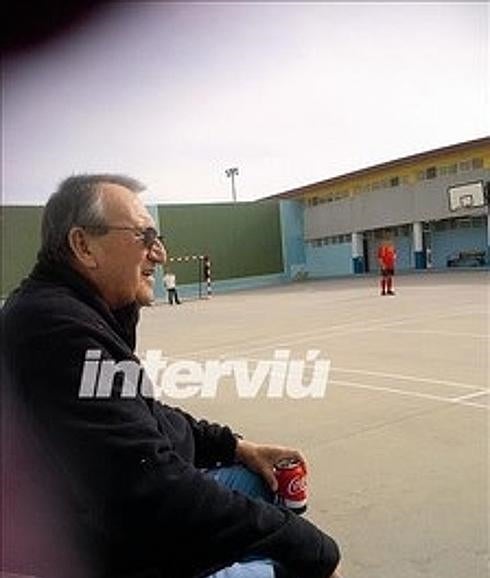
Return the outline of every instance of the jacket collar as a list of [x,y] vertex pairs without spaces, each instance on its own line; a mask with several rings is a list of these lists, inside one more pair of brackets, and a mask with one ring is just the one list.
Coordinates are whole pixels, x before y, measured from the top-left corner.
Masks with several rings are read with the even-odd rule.
[[43,257],[39,257],[29,277],[31,279],[66,286],[76,293],[80,300],[97,311],[109,324],[134,352],[136,337],[136,327],[139,317],[139,306],[134,302],[113,311],[102,298],[98,290],[93,283],[68,264],[61,264]]

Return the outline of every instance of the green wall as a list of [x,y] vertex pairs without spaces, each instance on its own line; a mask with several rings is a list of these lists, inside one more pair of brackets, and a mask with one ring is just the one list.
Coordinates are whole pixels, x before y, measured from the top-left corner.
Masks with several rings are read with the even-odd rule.
[[42,207],[26,206],[8,206],[0,208],[0,233],[1,277],[1,295],[3,299],[32,269],[40,243],[40,236]]
[[[199,255],[208,254],[212,262],[212,279],[217,280],[282,273],[283,269],[279,207],[278,201],[259,201],[251,203],[182,205],[159,205],[158,210],[159,220],[171,256]],[[39,246],[42,207],[26,206],[0,206],[0,254],[2,258],[1,267],[1,295],[3,299],[29,273],[34,263]],[[174,266],[179,284],[197,281],[197,263]]]
[[[279,205],[278,201],[261,201],[252,203],[181,205],[159,205],[160,228],[165,238],[169,255],[175,257],[190,255],[209,255],[212,263],[212,279],[217,280],[282,273],[283,269]],[[172,266],[177,275],[179,284],[196,280],[196,264]]]

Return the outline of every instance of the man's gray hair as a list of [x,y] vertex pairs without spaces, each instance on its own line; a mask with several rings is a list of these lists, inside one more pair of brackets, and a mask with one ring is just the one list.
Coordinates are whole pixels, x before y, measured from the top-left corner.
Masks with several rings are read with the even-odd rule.
[[115,174],[81,174],[69,177],[61,182],[57,190],[50,197],[46,205],[43,215],[41,229],[41,248],[38,256],[55,262],[66,263],[70,260],[72,253],[68,240],[68,234],[73,227],[80,226],[99,231],[103,234],[107,225],[104,214],[101,193],[102,184],[114,184],[122,186],[135,193],[139,193],[145,189],[144,185],[131,177]]

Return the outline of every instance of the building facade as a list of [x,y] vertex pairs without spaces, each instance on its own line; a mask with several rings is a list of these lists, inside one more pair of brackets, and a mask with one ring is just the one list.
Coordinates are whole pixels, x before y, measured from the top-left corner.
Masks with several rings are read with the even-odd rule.
[[309,185],[280,194],[284,236],[283,251],[286,271],[291,278],[304,273],[312,277],[325,277],[377,271],[377,248],[383,238],[390,237],[397,249],[397,270],[434,268],[441,269],[452,266],[481,266],[488,263],[490,241],[489,236],[488,201],[475,196],[457,210],[450,209],[448,192],[450,188],[473,183],[481,190],[488,186],[490,179],[490,138],[482,138],[406,157]]
[[[490,178],[490,138],[484,138],[418,154],[312,184],[255,202],[187,205],[163,205],[148,207],[166,238],[169,254],[174,257],[209,255],[212,265],[213,291],[229,291],[283,283],[295,278],[339,276],[377,271],[377,249],[384,236],[389,235],[398,249],[398,271],[429,268],[444,269],[450,266],[480,266],[489,264],[489,239],[488,206],[483,203],[453,211],[449,207],[448,188],[469,183],[489,184]],[[42,206],[2,206],[0,210],[0,253],[2,257],[2,273],[0,277],[0,299],[5,297],[33,267],[39,246]],[[180,287],[189,285],[189,293],[195,294],[200,273],[195,261],[184,261],[175,267]],[[164,298],[161,270],[156,281],[156,296]]]

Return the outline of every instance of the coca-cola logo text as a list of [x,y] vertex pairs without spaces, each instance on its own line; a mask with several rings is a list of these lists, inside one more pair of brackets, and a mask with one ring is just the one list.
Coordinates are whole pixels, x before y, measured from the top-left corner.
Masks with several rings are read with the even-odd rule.
[[294,496],[300,494],[304,494],[306,490],[306,477],[301,475],[297,475],[289,481],[287,489],[288,494]]

